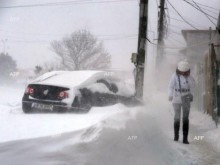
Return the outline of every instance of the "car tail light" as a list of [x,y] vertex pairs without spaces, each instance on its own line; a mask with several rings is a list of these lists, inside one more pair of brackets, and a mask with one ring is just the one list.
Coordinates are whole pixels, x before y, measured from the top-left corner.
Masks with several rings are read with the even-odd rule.
[[30,87],[27,87],[25,91],[25,94],[33,94],[34,93],[34,89]]
[[68,98],[69,96],[67,92],[66,91],[63,91],[59,92],[59,93],[58,97],[62,99]]

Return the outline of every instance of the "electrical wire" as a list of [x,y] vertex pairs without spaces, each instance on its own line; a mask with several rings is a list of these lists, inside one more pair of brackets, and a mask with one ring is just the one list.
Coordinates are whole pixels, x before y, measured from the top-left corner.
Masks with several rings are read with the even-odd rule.
[[170,19],[184,23],[186,23],[184,21],[179,19],[173,18],[169,16],[168,15],[166,16],[170,18],[168,19]]
[[[174,49],[175,50],[176,49],[181,50],[182,49],[195,47],[200,46],[207,45],[210,43],[208,42],[202,42],[195,44],[191,44],[189,47],[189,45],[182,47],[177,47],[166,45],[162,46],[158,44],[152,42],[147,38],[146,38],[149,42],[151,44],[155,46],[156,46],[166,49]],[[218,40],[214,41],[212,42],[218,42]]]
[[175,11],[182,19],[182,20],[193,28],[197,30],[200,30],[194,26],[185,19],[184,18],[177,10],[169,1],[169,0],[166,1],[169,3],[169,4]]
[[[53,41],[54,40],[26,40],[18,38],[10,37],[6,37],[6,38],[10,39],[7,41],[12,42],[16,42],[20,43],[18,42],[27,43],[49,43]],[[114,38],[110,37],[112,38],[105,38],[107,37],[103,38],[97,38],[97,41],[108,41],[123,40],[127,40],[136,39],[139,37],[136,35],[133,35],[129,36],[114,36]],[[3,37],[5,38],[5,36]]]
[[[155,43],[150,42],[151,44],[161,47],[165,49],[180,49],[181,50],[182,49],[196,47],[200,46],[209,45],[209,41],[205,42],[202,42],[195,44],[188,45],[183,47],[175,47],[167,45],[163,46],[159,45]],[[214,41],[212,42],[218,42],[218,40]]]
[[[175,24],[170,24],[171,27],[175,27],[179,29],[186,29],[186,28],[182,26],[177,26],[180,24],[174,25]],[[185,23],[184,26],[186,26]]]
[[214,10],[219,11],[219,9],[206,5],[200,3],[196,1],[196,3],[200,5]]
[[[205,14],[210,17],[216,20],[219,20],[215,17],[214,17],[211,15],[205,12],[191,3],[189,1],[185,0],[182,0],[187,3],[196,9],[204,14]],[[194,0],[192,0],[192,1],[193,1]]]
[[[202,12],[209,20],[212,23],[216,26],[216,24],[209,17],[210,17],[217,20],[218,19],[208,14],[202,10],[193,0],[192,1],[195,5],[192,4],[192,3],[188,2],[187,0],[182,0],[190,5],[199,11]],[[196,6],[195,5],[196,5]]]
[[27,5],[23,5],[7,6],[0,6],[0,8],[4,9],[11,8],[22,8],[37,7],[41,7],[58,6],[62,6],[77,5],[94,4],[100,3],[98,4],[111,3],[123,2],[127,2],[131,1],[134,2],[137,0],[110,0],[96,1],[80,0],[76,0],[74,1],[59,2],[49,3],[33,4]]
[[[217,17],[218,15],[218,13],[208,9],[204,7],[199,6],[201,7],[200,8],[209,12],[216,15]],[[197,5],[199,5],[198,2]]]
[[169,36],[169,38],[176,42],[177,42],[182,45],[185,46],[185,44],[177,39],[171,36]]
[[213,25],[217,26],[216,25],[209,17],[208,14],[201,9],[196,3],[197,2],[195,2],[192,0],[192,1],[199,9],[209,20],[209,21],[213,23]]
[[[205,28],[207,27],[203,27],[205,26],[201,23],[197,21],[198,22],[196,22],[191,19],[187,17],[187,19],[190,23],[199,28]],[[172,15],[175,14],[176,16],[176,12],[174,10],[170,10],[171,13],[172,11]],[[171,18],[174,19],[172,18],[177,19],[182,21],[182,22],[186,24],[185,21],[184,21],[181,19],[179,19],[175,17]]]
[[168,34],[169,33],[175,34],[182,37],[182,34],[177,32],[170,29],[169,30]]
[[[24,35],[38,37],[40,36],[45,37],[43,36],[50,37],[55,37],[59,36],[62,37],[66,35],[64,34],[54,34],[38,33],[28,33],[24,32],[12,31],[5,30],[0,30],[1,31],[2,31],[3,35],[11,37],[9,36],[14,36],[10,34],[5,34],[8,33],[13,33],[18,35],[22,35],[22,38]],[[93,35],[96,37],[127,37],[132,36],[136,36],[139,34],[99,34],[97,35]],[[1,33],[0,31],[0,35],[2,35]],[[15,36],[18,37],[20,36]]]

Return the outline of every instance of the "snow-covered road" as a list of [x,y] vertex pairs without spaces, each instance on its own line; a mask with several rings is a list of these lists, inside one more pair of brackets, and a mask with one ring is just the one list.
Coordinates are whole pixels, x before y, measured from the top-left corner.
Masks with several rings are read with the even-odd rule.
[[[157,165],[172,165],[176,164],[181,165],[205,165],[209,164],[216,165],[220,165],[220,130],[215,125],[210,116],[192,109],[190,115],[190,120],[189,145],[181,144],[182,136],[180,136],[180,142],[173,142],[173,130],[172,126],[173,118],[173,110],[171,105],[166,101],[166,95],[158,94],[147,101],[146,105],[142,107],[128,108],[120,104],[102,108],[94,108],[87,114],[24,114],[21,109],[21,99],[24,89],[20,88],[11,88],[1,87],[0,100],[0,162],[4,165],[18,165],[35,164],[45,164],[58,165],[63,164],[67,165],[71,164],[78,165],[111,165],[115,164],[120,165],[140,165],[144,164]],[[202,140],[195,140],[199,136],[205,136]],[[157,103],[160,99],[160,104]]]
[[9,141],[25,139],[35,138],[47,136],[52,136],[67,132],[75,131],[87,128],[115,114],[122,112],[127,109],[123,105],[119,105],[111,106],[103,108],[99,107],[93,108],[91,110],[88,114],[24,114],[21,108],[21,100],[24,92],[24,88],[8,87],[1,87],[0,90],[1,91],[0,96],[0,143]]

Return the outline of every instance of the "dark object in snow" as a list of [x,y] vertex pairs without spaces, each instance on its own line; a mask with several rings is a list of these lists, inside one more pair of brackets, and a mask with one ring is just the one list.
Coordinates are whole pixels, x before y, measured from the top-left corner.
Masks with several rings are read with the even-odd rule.
[[183,120],[183,143],[185,144],[189,144],[188,139],[188,135],[189,125],[189,121],[190,120],[187,119]]
[[178,141],[179,139],[179,134],[180,122],[179,121],[175,121],[174,124],[174,141]]
[[[112,105],[114,104],[121,103],[128,106],[133,106],[141,104],[141,102],[128,92],[126,94],[126,90],[129,91],[129,89],[124,85],[118,85],[121,81],[113,76],[107,77],[105,72],[99,71],[76,71],[68,72],[57,72],[53,74],[50,73],[46,76],[42,76],[32,83],[30,83],[27,87],[22,100],[22,106],[23,112],[27,113],[36,112],[56,112],[60,113],[69,112],[84,113],[88,112],[91,108],[95,106],[99,107]],[[77,79],[77,75],[84,80],[76,83]],[[61,82],[60,83],[61,79],[66,76],[68,78]],[[89,78],[82,76],[84,74]],[[73,81],[73,86],[71,82],[71,81]],[[70,77],[73,76],[73,78]]]
[[118,92],[118,88],[114,83],[110,83],[108,82],[104,79],[101,79],[96,82],[101,83],[102,83],[106,85],[107,88],[111,91],[115,93]]

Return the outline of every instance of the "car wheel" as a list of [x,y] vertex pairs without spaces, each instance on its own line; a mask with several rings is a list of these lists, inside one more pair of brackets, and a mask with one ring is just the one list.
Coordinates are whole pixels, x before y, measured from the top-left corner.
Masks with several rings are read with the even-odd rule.
[[22,103],[22,109],[24,113],[30,113],[32,108],[31,109],[31,104],[29,103]]

